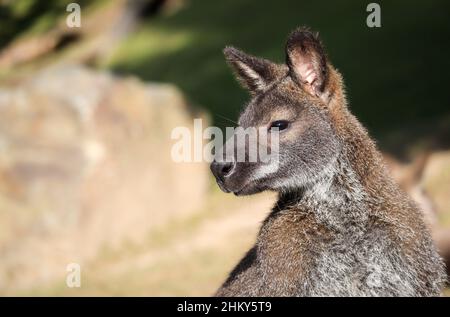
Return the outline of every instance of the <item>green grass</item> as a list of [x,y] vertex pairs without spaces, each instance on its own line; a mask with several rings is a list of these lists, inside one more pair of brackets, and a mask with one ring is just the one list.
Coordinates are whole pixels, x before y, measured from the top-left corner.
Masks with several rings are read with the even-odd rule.
[[[221,51],[225,45],[232,44],[254,54],[278,61],[284,61],[284,42],[289,31],[300,25],[307,25],[320,32],[332,61],[344,75],[351,107],[354,112],[385,145],[389,145],[389,136],[400,127],[405,131],[415,130],[416,134],[423,135],[442,117],[450,114],[445,73],[450,70],[448,59],[450,52],[448,17],[450,3],[446,1],[411,2],[407,1],[379,1],[382,9],[382,28],[369,29],[365,23],[367,15],[365,2],[355,1],[332,2],[328,1],[300,1],[296,0],[270,1],[243,0],[207,1],[191,0],[181,10],[170,16],[162,16],[146,21],[138,31],[125,42],[107,66],[117,72],[135,74],[145,80],[171,82],[182,88],[191,101],[207,109],[212,113],[215,124],[222,127],[230,124],[223,116],[234,120],[248,97],[245,91],[240,89],[225,64]],[[394,147],[400,144],[394,140]]]
[[66,11],[67,5],[74,2],[80,5],[81,11],[81,17],[82,21],[93,10],[100,8],[107,3],[111,3],[111,0],[80,0],[76,1],[66,0],[21,0],[19,1],[0,1],[0,49],[8,44],[17,38],[30,37],[43,34],[47,32],[55,29],[60,22],[65,20],[70,13]]

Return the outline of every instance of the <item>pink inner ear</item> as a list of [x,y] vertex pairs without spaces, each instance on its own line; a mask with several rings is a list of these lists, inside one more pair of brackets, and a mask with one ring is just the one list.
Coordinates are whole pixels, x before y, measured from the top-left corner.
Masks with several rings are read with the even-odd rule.
[[311,64],[309,63],[302,63],[296,67],[296,69],[302,80],[310,85],[312,85],[317,78],[316,79],[316,74]]

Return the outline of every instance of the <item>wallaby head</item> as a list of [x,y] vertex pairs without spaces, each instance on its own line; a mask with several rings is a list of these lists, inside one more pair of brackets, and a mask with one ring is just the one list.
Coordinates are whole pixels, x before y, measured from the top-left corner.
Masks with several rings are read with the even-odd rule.
[[281,192],[313,184],[334,161],[342,148],[341,139],[336,130],[336,123],[346,110],[346,105],[341,76],[329,62],[317,34],[305,28],[299,28],[291,33],[286,44],[286,64],[278,64],[262,58],[251,56],[233,47],[225,47],[224,52],[227,61],[244,87],[248,89],[252,98],[239,117],[239,126],[245,129],[251,127],[266,129],[269,136],[273,131],[278,133],[277,159],[269,162],[239,162],[235,158],[226,162],[214,161],[210,167],[222,190],[240,195],[250,194],[266,190],[273,190]]

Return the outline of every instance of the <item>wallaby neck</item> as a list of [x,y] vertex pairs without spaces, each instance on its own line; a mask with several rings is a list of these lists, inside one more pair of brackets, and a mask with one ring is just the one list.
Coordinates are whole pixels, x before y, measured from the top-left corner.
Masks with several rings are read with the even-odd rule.
[[364,187],[358,179],[357,175],[352,168],[344,153],[342,153],[324,172],[315,182],[305,187],[291,190],[287,192],[281,193],[275,209],[282,210],[295,209],[301,212],[310,213],[314,215],[316,221],[335,231],[349,232],[356,229],[355,224],[363,226],[368,221],[369,213],[367,206],[368,200],[368,194],[365,192]]

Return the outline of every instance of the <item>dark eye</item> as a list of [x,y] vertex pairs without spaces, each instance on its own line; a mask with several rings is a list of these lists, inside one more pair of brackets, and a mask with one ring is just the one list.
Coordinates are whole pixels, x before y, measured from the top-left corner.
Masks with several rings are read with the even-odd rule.
[[270,126],[269,131],[275,128],[278,128],[279,132],[280,131],[287,129],[289,125],[289,122],[285,120],[279,120],[272,122]]

